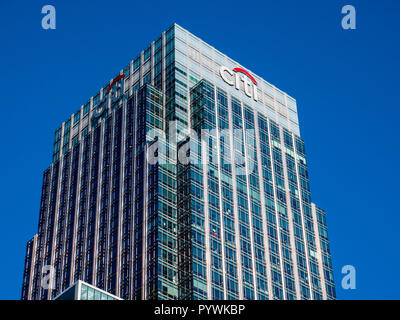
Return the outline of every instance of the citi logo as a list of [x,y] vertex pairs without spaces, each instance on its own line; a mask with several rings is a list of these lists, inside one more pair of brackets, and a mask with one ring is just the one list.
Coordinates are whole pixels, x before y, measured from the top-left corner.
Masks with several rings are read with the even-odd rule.
[[125,78],[125,75],[119,75],[114,79],[108,87],[105,93],[103,93],[103,97],[102,99],[97,105],[94,112],[94,117],[98,117],[102,115],[107,108],[108,102],[107,104],[107,100],[108,96],[111,96],[111,103],[115,103],[116,102],[122,97],[123,87],[123,83],[121,80]]
[[231,70],[225,66],[220,66],[220,75],[223,80],[228,84],[235,87],[239,91],[241,87],[241,83],[243,83],[245,93],[248,97],[252,98],[256,101],[258,101],[258,93],[257,82],[251,74],[245,70],[241,68],[235,68]]

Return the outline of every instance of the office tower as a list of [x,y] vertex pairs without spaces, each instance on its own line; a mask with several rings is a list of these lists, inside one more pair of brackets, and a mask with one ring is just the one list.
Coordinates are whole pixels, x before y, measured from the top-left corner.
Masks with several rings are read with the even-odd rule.
[[324,211],[311,201],[304,143],[300,136],[296,100],[179,26],[174,24],[127,66],[123,69],[56,130],[52,163],[44,173],[38,229],[38,233],[28,242],[21,299],[52,299],[80,280],[124,299],[335,299],[335,290]]

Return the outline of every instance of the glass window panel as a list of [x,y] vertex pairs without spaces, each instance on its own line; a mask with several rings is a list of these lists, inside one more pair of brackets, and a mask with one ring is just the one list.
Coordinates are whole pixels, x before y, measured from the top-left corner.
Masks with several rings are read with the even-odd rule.
[[87,300],[94,300],[94,289],[90,288],[88,288],[88,291]]
[[82,284],[81,291],[81,300],[87,300],[87,290],[88,292],[87,288],[88,290],[87,286],[83,285]]

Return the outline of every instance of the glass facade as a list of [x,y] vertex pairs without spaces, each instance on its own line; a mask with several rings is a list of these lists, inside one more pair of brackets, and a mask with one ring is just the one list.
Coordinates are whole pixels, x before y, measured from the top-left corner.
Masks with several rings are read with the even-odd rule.
[[77,281],[77,282],[53,299],[56,300],[115,300],[121,300],[121,299],[93,286],[81,281]]
[[[295,100],[254,74],[253,97],[247,93],[250,85],[245,75],[238,76],[231,71],[240,65],[179,26],[174,24],[58,128],[55,133],[52,164],[44,173],[37,235],[28,242],[21,299],[53,299],[77,282],[82,281],[124,299],[336,299],[324,211],[312,203],[311,199],[304,143],[300,136]],[[41,284],[46,266],[54,281],[51,289],[43,288]],[[237,80],[230,85],[221,75],[222,66]],[[89,288],[81,296],[89,298]]]

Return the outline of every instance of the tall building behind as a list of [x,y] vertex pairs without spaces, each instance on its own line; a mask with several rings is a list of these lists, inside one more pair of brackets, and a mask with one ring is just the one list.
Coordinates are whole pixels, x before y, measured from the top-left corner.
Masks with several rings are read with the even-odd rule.
[[324,211],[311,202],[304,142],[300,137],[296,101],[292,98],[179,26],[175,23],[56,130],[52,163],[44,173],[38,228],[38,232],[27,244],[22,293],[22,299],[53,299],[79,280],[124,299],[335,299],[335,288]]

